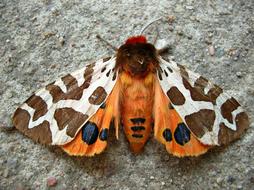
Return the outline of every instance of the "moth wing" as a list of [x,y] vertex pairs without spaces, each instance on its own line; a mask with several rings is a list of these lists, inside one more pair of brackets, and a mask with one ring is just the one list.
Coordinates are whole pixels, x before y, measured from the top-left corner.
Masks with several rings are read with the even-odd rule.
[[169,99],[172,105],[188,128],[200,142],[206,145],[218,145],[227,144],[235,139],[239,138],[245,129],[249,127],[249,121],[247,115],[235,98],[225,92],[218,86],[212,83],[203,77],[177,64],[173,61],[168,62],[160,58],[161,64],[161,68],[158,72],[158,79],[163,91]]
[[85,124],[72,141],[66,144],[61,146],[62,149],[70,155],[81,156],[92,156],[100,153],[106,148],[108,135],[110,126],[114,124],[116,131],[116,136],[118,135],[119,111],[119,98],[120,88],[119,81],[117,81],[113,89],[107,99],[100,107],[97,111]]
[[68,74],[34,93],[31,97],[24,102],[15,112],[13,116],[13,123],[16,128],[35,141],[43,144],[62,145],[72,141],[82,127],[92,115],[94,115],[99,108],[104,102],[112,90],[116,82],[117,74],[114,70],[115,64],[115,57],[102,59],[70,74]]
[[165,145],[167,151],[172,154],[179,157],[188,156],[197,156],[206,152],[210,147],[201,143],[187,127],[184,122],[176,111],[172,106],[170,101],[166,94],[164,93],[160,84],[157,78],[155,80],[155,85],[154,110],[154,135],[156,139],[160,142]]

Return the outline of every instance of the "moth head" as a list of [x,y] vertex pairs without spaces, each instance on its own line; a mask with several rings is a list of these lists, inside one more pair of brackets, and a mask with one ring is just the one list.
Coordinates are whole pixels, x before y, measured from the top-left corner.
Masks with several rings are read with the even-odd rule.
[[116,57],[116,66],[120,71],[124,70],[132,75],[140,75],[140,76],[144,75],[150,71],[155,72],[156,67],[159,65],[158,57],[156,49],[153,44],[147,43],[146,37],[142,36],[136,36],[130,38],[126,40],[125,44],[124,44],[118,49]]

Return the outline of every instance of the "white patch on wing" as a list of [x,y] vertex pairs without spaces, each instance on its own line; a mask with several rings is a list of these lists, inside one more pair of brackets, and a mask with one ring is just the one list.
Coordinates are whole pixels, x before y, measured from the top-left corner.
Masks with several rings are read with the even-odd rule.
[[219,127],[217,127],[212,130],[214,131],[208,131],[199,139],[203,144],[210,145],[219,145],[218,140]]
[[73,77],[77,80],[78,86],[81,86],[84,82],[85,81],[84,74],[85,69],[83,68],[79,70],[75,73],[73,73]]
[[[28,112],[30,115],[31,116],[33,116],[35,111],[34,109],[27,105],[27,103],[24,103],[20,108],[25,110],[28,111]],[[32,117],[31,117],[29,123],[28,127],[30,130],[33,126],[34,127],[31,123],[32,121]]]
[[192,100],[193,99],[188,98],[188,100],[187,98],[183,107],[183,105],[177,106],[179,105],[173,105],[176,110],[181,113],[181,115],[184,119],[184,117],[193,113],[197,112],[202,109],[208,109],[213,110],[213,104],[209,102],[201,101],[197,102]]
[[55,120],[53,120],[54,124],[53,122],[50,128],[52,135],[52,144],[56,144],[61,145],[65,144],[67,141],[71,141],[73,139],[69,136],[68,136],[66,132],[67,132],[68,125],[64,128],[61,130],[59,130],[58,126],[57,128],[57,124]]

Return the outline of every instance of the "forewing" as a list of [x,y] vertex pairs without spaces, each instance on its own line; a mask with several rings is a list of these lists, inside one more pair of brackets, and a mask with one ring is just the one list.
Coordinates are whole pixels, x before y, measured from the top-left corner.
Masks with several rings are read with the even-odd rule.
[[217,145],[226,144],[239,137],[249,125],[248,117],[236,99],[226,93],[218,86],[213,84],[203,77],[195,73],[172,61],[168,62],[160,58],[161,63],[160,68],[157,72],[160,84],[164,92],[168,97],[173,106],[184,122],[195,136],[204,144],[211,145]]
[[115,64],[115,59],[113,56],[112,58],[102,59],[70,74],[69,74],[50,84],[36,92],[16,110],[13,116],[13,122],[15,127],[29,137],[38,142],[43,144],[62,145],[67,143],[74,139],[74,138],[80,129],[85,123],[99,108],[104,102],[115,85],[117,74],[114,70]]

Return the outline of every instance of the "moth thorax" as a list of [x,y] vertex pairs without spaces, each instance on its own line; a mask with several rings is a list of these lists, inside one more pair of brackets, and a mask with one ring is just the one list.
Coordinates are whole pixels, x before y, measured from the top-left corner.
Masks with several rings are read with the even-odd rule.
[[119,69],[120,71],[123,70],[130,73],[132,75],[146,75],[147,73],[155,71],[155,70],[159,63],[158,58],[156,51],[156,49],[152,44],[148,43],[146,43],[146,39],[145,38],[137,37],[132,37],[134,38],[129,38],[124,45],[123,45],[118,49],[116,61],[116,65]]

